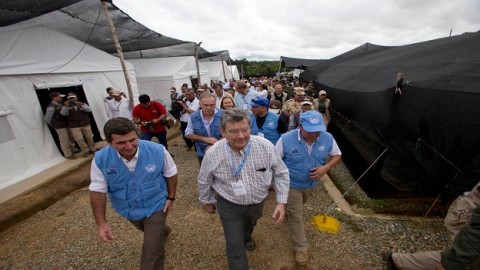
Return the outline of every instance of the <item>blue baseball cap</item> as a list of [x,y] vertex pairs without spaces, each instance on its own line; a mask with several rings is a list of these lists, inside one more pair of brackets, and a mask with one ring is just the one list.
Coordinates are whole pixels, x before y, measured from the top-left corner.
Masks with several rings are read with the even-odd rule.
[[258,96],[249,103],[252,107],[261,107],[259,106],[269,107],[269,100],[265,98]]
[[300,114],[299,121],[299,122],[305,131],[310,132],[321,132],[326,131],[326,127],[323,121],[323,117],[319,112],[312,110],[311,111],[307,111]]

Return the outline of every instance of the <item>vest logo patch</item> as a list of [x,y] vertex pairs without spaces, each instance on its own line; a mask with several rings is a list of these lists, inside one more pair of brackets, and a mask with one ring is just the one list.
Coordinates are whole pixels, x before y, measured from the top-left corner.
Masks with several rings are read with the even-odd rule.
[[271,129],[272,127],[273,129],[275,124],[274,121],[269,121],[265,124],[268,124],[266,126]]
[[319,145],[318,148],[318,150],[322,152],[325,151],[326,148],[325,145]]
[[117,168],[106,168],[105,170],[104,168],[104,173],[106,176],[113,175],[118,175],[119,173]]
[[152,173],[156,171],[156,165],[153,164],[149,164],[145,166],[145,168],[147,172]]
[[300,150],[297,148],[293,148],[290,150],[290,154],[295,155],[296,155],[300,154]]

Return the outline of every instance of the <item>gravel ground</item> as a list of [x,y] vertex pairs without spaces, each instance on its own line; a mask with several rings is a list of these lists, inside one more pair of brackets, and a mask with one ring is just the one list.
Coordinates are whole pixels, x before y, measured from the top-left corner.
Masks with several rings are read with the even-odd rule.
[[[289,241],[286,223],[274,226],[271,217],[275,202],[273,192],[267,197],[264,213],[253,234],[257,244],[257,250],[248,253],[251,269],[385,269],[379,254],[383,247],[392,247],[395,251],[408,252],[436,249],[443,249],[449,244],[449,238],[441,219],[411,220],[405,217],[396,217],[394,220],[355,216],[347,216],[339,212],[332,214],[342,222],[339,234],[329,234],[316,230],[310,223],[310,216],[321,214],[328,208],[333,201],[323,187],[318,187],[305,207],[305,219],[307,238],[310,245],[310,263],[305,267],[299,267],[295,265]],[[107,213],[109,222],[115,233],[115,242],[109,245],[100,243],[96,236],[94,221],[89,205],[88,188],[82,188],[35,215],[0,234],[0,269],[138,269],[143,234],[109,208]],[[218,215],[211,215],[203,212],[198,201],[196,178],[199,167],[194,151],[185,152],[181,136],[168,142],[179,170],[178,196],[167,222],[174,230],[166,242],[166,269],[227,269],[224,238]],[[348,174],[345,168],[344,175]]]

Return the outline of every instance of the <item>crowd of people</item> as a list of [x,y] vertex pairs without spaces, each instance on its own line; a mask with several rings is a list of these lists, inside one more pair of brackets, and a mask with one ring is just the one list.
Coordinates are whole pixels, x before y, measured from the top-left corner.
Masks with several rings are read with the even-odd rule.
[[[165,239],[173,229],[166,225],[167,216],[174,205],[177,181],[177,169],[173,157],[168,150],[165,122],[168,115],[179,120],[186,154],[193,149],[198,158],[200,167],[197,182],[200,202],[207,213],[218,214],[223,228],[229,269],[249,269],[246,252],[258,248],[253,233],[258,220],[263,216],[264,201],[272,190],[275,194],[276,205],[272,214],[273,224],[279,224],[286,218],[295,262],[302,267],[309,262],[308,241],[305,231],[303,208],[314,188],[320,185],[322,177],[341,160],[342,153],[333,136],[326,130],[332,119],[332,105],[325,90],[316,89],[313,83],[301,84],[297,81],[283,81],[264,77],[232,82],[204,84],[196,90],[185,84],[179,89],[171,88],[171,105],[169,110],[160,102],[153,100],[147,95],[140,95],[138,103],[130,113],[127,97],[120,91],[108,88],[105,103],[109,119],[103,128],[108,146],[96,152],[91,164],[91,204],[100,241],[111,243],[114,235],[105,218],[107,194],[114,209],[138,229],[144,232],[144,241],[140,265],[141,269],[163,269],[165,257]],[[452,250],[415,255],[399,254],[386,250],[382,255],[389,269],[456,269],[449,265],[470,265],[479,254],[478,229],[478,194],[468,209],[470,214],[460,230],[469,230],[468,238],[455,240]],[[46,120],[65,141],[60,145],[67,159],[72,157],[70,137],[74,139],[86,156],[95,151],[88,120],[83,116],[92,111],[87,104],[77,101],[74,93],[68,93],[66,102],[62,103],[63,94],[54,92],[50,94],[52,102],[47,109]],[[460,244],[463,248],[466,242],[471,246],[461,260],[457,260]],[[456,230],[457,238],[465,234]],[[155,136],[159,143],[150,142]],[[86,143],[79,140],[82,135]]]

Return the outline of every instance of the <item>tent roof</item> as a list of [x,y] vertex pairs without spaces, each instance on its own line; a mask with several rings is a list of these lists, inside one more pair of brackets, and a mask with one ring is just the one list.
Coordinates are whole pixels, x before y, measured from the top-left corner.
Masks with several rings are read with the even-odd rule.
[[[17,27],[17,25],[35,25],[39,24],[44,25],[82,41],[108,53],[116,53],[116,48],[112,39],[112,35],[104,14],[101,9],[101,2],[89,0],[3,0],[0,4],[0,26],[4,26]],[[107,4],[108,9],[114,23],[123,52],[146,50],[171,46],[189,43],[196,44],[168,37],[151,30],[133,19],[113,4]],[[178,52],[173,47],[166,56],[170,56],[187,55],[183,52]],[[201,49],[199,54],[211,55],[205,50]],[[189,55],[193,55],[193,51]]]
[[326,60],[318,59],[309,59],[293,58],[289,57],[281,56],[281,67],[284,68],[294,68],[305,69],[309,67],[317,64]]
[[479,92],[478,84],[480,77],[478,70],[471,68],[480,66],[480,54],[475,53],[480,46],[480,32],[476,32],[407,45],[385,49],[378,49],[369,53],[358,54],[362,57],[346,58],[336,64],[333,60],[329,66],[318,74],[314,79],[325,85],[339,89],[355,89],[355,91],[364,92],[380,91],[394,86],[397,73],[404,73],[410,85],[425,88],[472,92]]
[[[196,77],[196,73],[195,58],[192,56],[184,56],[182,57],[156,58],[138,59],[130,59],[129,61],[135,66],[135,70],[138,77],[154,77],[172,76],[178,78],[182,78],[192,76]],[[208,73],[208,69],[201,63],[199,63],[200,73],[204,74]]]
[[[71,37],[47,27],[38,25],[36,26],[11,30],[0,30],[0,75],[30,74],[47,73],[63,73],[82,72],[105,71],[122,70],[119,59]],[[127,62],[127,68],[131,70],[133,66]]]
[[227,50],[222,50],[224,51],[220,51],[210,52],[211,56],[210,56],[206,54],[201,55],[198,57],[202,60],[200,61],[225,61],[229,63],[231,63],[232,59],[230,58],[229,51]]

